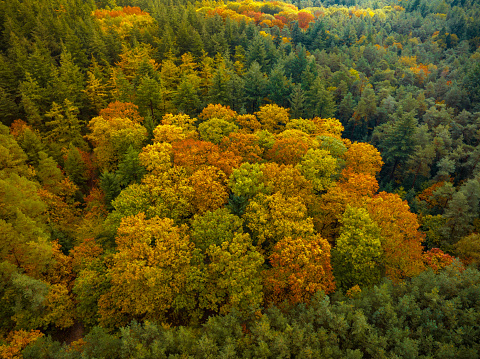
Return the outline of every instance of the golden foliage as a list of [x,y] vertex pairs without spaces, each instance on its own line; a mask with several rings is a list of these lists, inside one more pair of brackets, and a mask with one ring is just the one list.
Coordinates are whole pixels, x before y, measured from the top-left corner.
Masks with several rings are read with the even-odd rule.
[[220,104],[210,104],[204,108],[199,116],[200,119],[205,120],[215,118],[222,119],[227,121],[232,122],[237,118],[237,114],[235,111],[231,110],[229,106],[224,106]]
[[193,303],[188,297],[188,283],[193,245],[182,227],[175,227],[172,219],[155,217],[151,219],[146,219],[144,213],[123,218],[117,232],[117,251],[113,256],[111,267],[107,270],[111,281],[111,288],[109,292],[102,295],[99,302],[100,323],[109,325],[116,319],[115,327],[121,325],[134,318],[147,320],[168,321],[173,319],[168,315],[169,310],[192,309]]
[[335,284],[330,263],[330,246],[327,241],[319,235],[311,237],[286,237],[279,241],[274,247],[269,259],[272,268],[268,270],[264,273],[264,282],[266,294],[266,301],[272,304],[279,305],[286,300],[292,305],[300,303],[307,303],[314,294],[318,291],[323,291],[327,294],[333,292],[335,288]]
[[222,207],[228,200],[227,178],[224,172],[213,166],[209,166],[195,172],[190,178],[191,185],[194,190],[192,201],[195,213],[201,214],[207,211],[214,211],[214,210]]

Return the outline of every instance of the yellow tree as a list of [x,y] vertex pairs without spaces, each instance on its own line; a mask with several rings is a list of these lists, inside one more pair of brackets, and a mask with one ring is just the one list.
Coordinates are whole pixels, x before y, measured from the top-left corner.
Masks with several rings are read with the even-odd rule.
[[262,129],[266,130],[273,133],[278,133],[284,130],[286,125],[289,121],[289,110],[279,106],[275,104],[261,106],[259,111],[255,113],[262,126]]
[[327,241],[319,235],[307,237],[286,237],[279,241],[274,247],[269,259],[272,268],[265,271],[264,276],[264,283],[266,295],[266,301],[272,304],[279,305],[286,300],[291,305],[308,302],[313,295],[318,291],[323,291],[327,294],[333,292],[335,288],[335,284],[330,261],[330,246]]
[[332,118],[323,119],[323,118],[316,117],[311,120],[317,127],[316,135],[321,135],[334,137],[340,139],[343,132],[344,128],[340,121],[338,119]]
[[255,115],[245,114],[247,115],[239,115],[236,120],[236,124],[241,128],[241,132],[246,133],[253,133],[260,130],[262,128],[262,124],[260,123]]
[[330,152],[322,149],[309,149],[302,158],[301,162],[297,165],[302,173],[312,184],[315,191],[320,192],[327,190],[333,183],[334,176],[337,172],[338,164],[337,159],[330,155]]
[[164,115],[162,119],[162,125],[171,125],[181,127],[186,137],[196,137],[197,130],[195,126],[196,118],[192,118],[186,114],[180,114],[174,115],[170,113]]
[[158,125],[153,132],[154,136],[153,143],[160,142],[166,142],[171,144],[176,141],[182,140],[186,138],[183,128],[178,126],[172,125]]
[[113,256],[108,272],[111,284],[110,290],[99,299],[100,323],[105,326],[119,326],[127,324],[131,319],[144,320],[153,320],[163,322],[174,322],[195,308],[195,300],[190,287],[194,270],[191,264],[193,245],[189,239],[184,227],[176,227],[171,219],[155,217],[148,219],[141,213],[137,215],[123,218],[116,236],[117,251]]
[[412,277],[418,274],[424,270],[422,255],[424,235],[418,230],[420,225],[417,220],[417,215],[411,212],[408,203],[404,201],[396,194],[382,192],[367,200],[366,208],[368,209],[370,216],[377,224],[380,229],[382,250],[383,250],[383,263],[386,275],[392,279],[397,281],[407,277]]
[[222,119],[232,123],[237,117],[237,113],[235,111],[231,110],[229,106],[224,106],[220,104],[209,104],[204,108],[199,116],[200,119],[204,120],[208,120],[214,118]]
[[285,197],[296,197],[304,203],[309,203],[314,200],[312,183],[303,176],[299,168],[288,165],[279,165],[275,163],[266,163],[261,165],[265,187],[269,189],[270,193],[278,193]]
[[194,209],[195,213],[203,213],[207,211],[212,211],[223,206],[227,202],[228,198],[227,177],[220,169],[212,166],[208,166],[195,172],[190,178],[191,186],[194,190],[192,201],[192,205]]
[[345,156],[346,166],[343,172],[343,176],[347,178],[350,173],[361,173],[373,176],[376,176],[380,171],[384,163],[382,160],[380,152],[373,146],[367,143],[363,143],[353,142],[344,155]]
[[297,197],[285,197],[280,193],[275,193],[271,195],[267,195],[260,193],[250,200],[243,218],[244,218],[247,227],[252,233],[255,245],[260,248],[269,255],[272,249],[278,241],[285,237],[302,237],[314,234],[314,229],[312,219],[307,216],[307,208],[301,199]]
[[154,175],[160,175],[164,172],[168,170],[172,167],[172,147],[169,143],[165,142],[155,142],[154,144],[145,146],[139,156],[140,163],[149,171]]
[[157,175],[152,174],[145,176],[139,184],[135,183],[130,185],[119,194],[119,195],[112,203],[114,210],[107,218],[106,226],[114,232],[124,216],[131,216],[143,212],[147,218],[152,218],[156,216],[172,218],[176,223],[184,222],[192,213],[192,201],[194,189],[192,188],[187,174],[183,168],[175,166]]
[[94,152],[98,165],[101,170],[112,170],[116,168],[119,161],[131,145],[136,150],[140,149],[147,136],[147,130],[139,124],[127,118],[114,118],[107,120],[100,116],[94,118],[90,121],[88,126],[91,132],[87,137],[91,141],[94,146]]

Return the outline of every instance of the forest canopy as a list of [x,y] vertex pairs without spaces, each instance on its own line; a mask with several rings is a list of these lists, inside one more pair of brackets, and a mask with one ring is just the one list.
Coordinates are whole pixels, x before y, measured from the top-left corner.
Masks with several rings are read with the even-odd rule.
[[341,0],[253,1],[123,0],[16,0],[0,2],[0,358],[16,358],[309,357],[342,358],[399,357],[475,358],[479,356],[480,170],[480,5],[475,0]]

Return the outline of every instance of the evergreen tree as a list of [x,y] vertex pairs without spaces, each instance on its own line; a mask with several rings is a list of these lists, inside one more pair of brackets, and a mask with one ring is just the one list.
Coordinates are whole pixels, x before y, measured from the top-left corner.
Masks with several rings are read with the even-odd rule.
[[394,177],[396,171],[399,165],[403,164],[408,158],[412,152],[415,146],[414,135],[417,129],[417,120],[413,112],[404,113],[402,108],[400,106],[394,116],[394,123],[390,130],[379,144],[385,164],[384,170],[388,171],[390,180]]
[[295,119],[303,117],[305,112],[305,98],[304,93],[300,85],[296,85],[293,89],[289,99],[291,114],[290,112],[291,117]]
[[336,105],[332,93],[325,88],[325,83],[318,77],[313,83],[311,88],[306,92],[306,112],[309,117],[313,117],[318,116],[322,118],[328,118],[333,117],[336,109]]
[[266,76],[261,70],[260,65],[254,60],[244,77],[245,85],[245,96],[248,110],[252,112],[252,113],[258,110],[262,104],[264,96],[265,96],[268,83],[268,80]]
[[287,100],[289,97],[292,89],[292,85],[285,75],[284,67],[281,63],[277,63],[272,70],[269,77],[268,89],[269,97],[273,102],[280,106],[288,107],[288,104]]

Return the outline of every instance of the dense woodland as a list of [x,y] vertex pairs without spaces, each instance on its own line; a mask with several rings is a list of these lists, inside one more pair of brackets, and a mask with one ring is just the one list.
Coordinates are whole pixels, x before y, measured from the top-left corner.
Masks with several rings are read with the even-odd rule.
[[480,358],[480,145],[480,2],[476,0],[298,0],[293,2],[153,0],[0,0],[0,358]]

